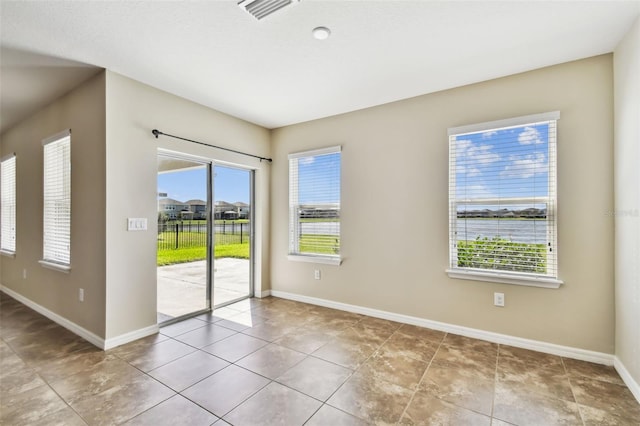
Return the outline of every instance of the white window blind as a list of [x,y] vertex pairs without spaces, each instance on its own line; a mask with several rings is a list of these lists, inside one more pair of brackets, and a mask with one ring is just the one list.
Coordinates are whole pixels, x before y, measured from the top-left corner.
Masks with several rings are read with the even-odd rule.
[[340,253],[340,194],[341,172],[341,146],[292,154],[289,155],[289,254],[293,256],[312,256],[315,260],[326,259],[332,259],[331,263],[339,263]]
[[5,253],[12,254],[16,252],[16,158],[13,154],[0,161],[0,197],[1,201],[0,218],[0,250]]
[[44,150],[44,180],[43,184],[44,204],[44,210],[43,261],[51,264],[66,266],[70,265],[71,195],[71,143],[70,130],[43,140]]
[[449,167],[450,268],[448,272],[455,277],[551,287],[559,285],[558,275],[556,205],[556,125],[560,113],[555,112],[449,129],[450,162]]

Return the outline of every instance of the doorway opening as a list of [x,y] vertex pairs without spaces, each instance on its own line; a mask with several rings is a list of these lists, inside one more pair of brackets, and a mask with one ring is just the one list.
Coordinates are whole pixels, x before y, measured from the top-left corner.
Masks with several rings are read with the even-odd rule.
[[158,160],[157,307],[158,324],[165,325],[253,296],[253,211],[253,171],[215,164],[211,161],[178,154],[159,152]]

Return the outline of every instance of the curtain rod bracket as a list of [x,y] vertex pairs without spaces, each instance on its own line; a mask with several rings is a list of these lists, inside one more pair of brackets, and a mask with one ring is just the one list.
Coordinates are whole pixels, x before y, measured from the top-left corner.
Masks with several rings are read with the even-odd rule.
[[198,141],[185,138],[178,136],[173,135],[164,133],[154,128],[151,132],[157,140],[160,134],[162,135],[185,141],[194,143],[219,149],[238,154],[248,156],[259,159],[261,163],[263,160],[271,163],[273,160],[270,158],[263,157],[231,149],[217,146]]

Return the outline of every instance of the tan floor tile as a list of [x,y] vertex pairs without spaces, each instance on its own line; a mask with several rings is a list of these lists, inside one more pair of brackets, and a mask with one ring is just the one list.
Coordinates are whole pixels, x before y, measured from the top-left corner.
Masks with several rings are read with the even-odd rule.
[[640,423],[640,418],[636,416],[631,417],[592,407],[581,405],[579,407],[585,426],[638,426]]
[[272,320],[268,320],[263,323],[257,325],[251,328],[244,330],[243,333],[267,341],[272,342],[297,329],[299,326],[292,323],[284,323]]
[[358,327],[362,327],[376,330],[382,335],[386,335],[387,337],[400,328],[403,324],[393,321],[377,318],[364,316],[356,325]]
[[228,366],[228,362],[202,351],[197,351],[148,372],[148,374],[172,389],[179,392],[187,388],[218,371]]
[[398,421],[411,398],[413,392],[400,386],[367,376],[356,373],[327,401],[329,405],[370,422],[381,424],[393,424]]
[[399,423],[402,425],[423,425],[427,426],[440,425],[490,426],[492,418],[457,406],[434,397],[432,395],[422,392],[417,392]]
[[214,324],[207,323],[204,327],[201,327],[191,331],[187,332],[175,337],[174,339],[181,342],[197,348],[201,348],[236,334],[237,332],[227,328]]
[[46,384],[44,380],[34,371],[28,368],[20,368],[22,369],[13,370],[13,373],[8,374],[4,374],[0,380],[0,395],[9,394],[18,394]]
[[182,395],[219,417],[222,417],[253,394],[268,384],[270,380],[244,369],[234,365],[230,365],[224,369],[205,379],[182,392]]
[[36,368],[40,375],[48,381],[52,382],[93,368],[106,362],[116,360],[116,356],[95,348],[88,351],[79,351],[51,361],[40,363]]
[[215,422],[218,418],[212,414],[178,394],[169,399],[153,407],[125,423],[127,425],[134,425],[145,426],[149,425],[158,426],[172,426],[176,425],[203,426],[208,426]]
[[450,347],[468,351],[477,354],[481,354],[487,357],[495,358],[498,354],[498,344],[464,336],[448,333],[445,337],[442,343]]
[[174,340],[169,339],[156,344],[143,347],[126,355],[125,360],[140,370],[147,372],[195,351],[196,348]]
[[172,390],[146,375],[142,375],[120,385],[109,388],[100,393],[91,395],[72,403],[71,407],[90,425],[107,425],[118,424],[132,418],[176,394]]
[[170,325],[164,326],[160,328],[160,333],[166,336],[173,337],[196,329],[204,326],[208,323],[196,318],[192,318],[186,320],[177,322]]
[[487,379],[474,374],[466,369],[459,369],[447,364],[441,364],[437,362],[432,362],[427,371],[419,387],[422,392],[432,395],[440,399],[454,404],[460,407],[478,412],[487,415],[491,415],[494,393],[494,388],[495,384],[493,379]]
[[492,418],[491,422],[491,426],[515,426],[511,423],[510,423],[494,418]]
[[351,375],[353,371],[329,362],[312,357],[308,357],[276,379],[278,382],[322,401],[326,401]]
[[640,405],[629,389],[625,386],[604,381],[581,378],[571,378],[570,381],[576,400],[579,404],[588,406],[611,412],[621,417],[626,418],[632,417],[640,420]]
[[258,315],[248,311],[232,316],[227,319],[222,319],[215,324],[237,331],[243,331],[249,328],[254,327],[265,322],[266,320]]
[[273,379],[278,377],[295,365],[304,359],[306,355],[296,351],[274,344],[270,344],[245,357],[235,364],[268,378]]
[[613,366],[607,366],[599,364],[578,360],[563,358],[564,364],[570,377],[574,378],[585,377],[590,379],[599,380],[621,385],[625,384]]
[[431,361],[440,344],[433,341],[419,339],[402,333],[396,332],[385,342],[381,348],[395,353],[400,357],[407,357],[426,362]]
[[582,421],[576,403],[548,397],[539,394],[531,393],[524,393],[510,389],[499,384],[496,384],[494,403],[493,417],[518,425],[577,425],[582,425]]
[[404,324],[395,332],[414,338],[414,339],[431,341],[438,344],[442,342],[446,334],[445,332],[440,331],[418,326],[406,324]]
[[71,404],[79,400],[95,394],[101,393],[108,389],[124,385],[129,382],[144,375],[144,374],[123,360],[117,359],[113,359],[97,364],[92,367],[77,374],[50,382],[50,385],[66,402]]
[[67,406],[64,408],[37,420],[33,421],[29,426],[86,426],[87,424],[74,410]]
[[473,350],[463,349],[456,347],[447,346],[443,344],[439,348],[432,361],[453,368],[464,369],[482,378],[489,379],[494,379],[496,370],[497,357],[488,356],[483,352],[474,352]]
[[500,345],[499,350],[498,365],[506,368],[511,367],[513,371],[531,369],[537,370],[543,368],[549,370],[553,370],[560,374],[566,373],[563,363],[562,358],[558,356],[510,346]]
[[398,356],[398,352],[382,349],[375,353],[360,367],[358,371],[363,374],[392,383],[410,390],[415,390],[423,375],[429,363],[413,358]]
[[507,388],[524,392],[535,392],[549,397],[563,399],[567,401],[575,402],[568,375],[560,372],[556,369],[548,369],[541,366],[537,368],[531,366],[519,368],[518,364],[504,364],[499,364],[496,375],[496,379]]
[[239,333],[228,338],[202,348],[205,351],[223,359],[229,362],[235,362],[265,346],[270,343],[266,341],[243,334]]
[[125,360],[129,355],[133,353],[137,353],[141,349],[170,339],[169,337],[159,333],[151,335],[117,347],[107,350],[106,353],[115,355]]
[[333,340],[328,343],[313,353],[312,355],[327,361],[335,363],[347,368],[355,369],[368,359],[375,351],[376,347],[366,343],[352,342],[341,340]]
[[365,426],[369,424],[368,422],[353,416],[329,405],[325,404],[317,411],[305,425],[306,426]]
[[275,342],[277,344],[303,353],[310,354],[317,350],[332,339],[332,336],[319,331],[309,330],[305,328],[300,328],[282,337]]
[[365,343],[369,344],[372,348],[377,349],[394,333],[390,330],[381,330],[374,328],[370,328],[363,325],[357,324],[346,329],[336,336],[336,339],[347,342],[352,342]]
[[227,422],[236,425],[264,424],[262,425],[303,425],[318,409],[322,403],[316,400],[284,386],[278,383],[272,382],[240,405],[224,417]]
[[52,414],[60,410],[67,408],[67,404],[47,385],[44,385],[19,393],[4,394],[0,402],[0,424],[16,426],[23,425],[31,425]]

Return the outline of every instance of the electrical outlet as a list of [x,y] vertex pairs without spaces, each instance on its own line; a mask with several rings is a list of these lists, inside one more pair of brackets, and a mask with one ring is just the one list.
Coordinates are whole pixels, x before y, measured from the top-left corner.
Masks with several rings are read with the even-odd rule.
[[496,293],[498,292],[494,293],[494,305],[500,307],[504,307],[505,305],[505,297],[504,293]]
[[79,288],[79,292],[78,297],[80,302],[83,302],[84,300],[84,290],[83,288]]
[[27,269],[25,269],[27,268],[23,269],[23,279],[27,279]]
[[321,279],[321,271],[317,269],[315,270],[314,271],[314,279],[319,280]]

